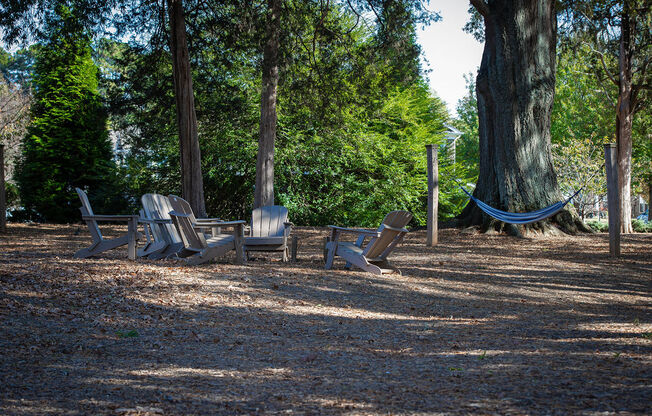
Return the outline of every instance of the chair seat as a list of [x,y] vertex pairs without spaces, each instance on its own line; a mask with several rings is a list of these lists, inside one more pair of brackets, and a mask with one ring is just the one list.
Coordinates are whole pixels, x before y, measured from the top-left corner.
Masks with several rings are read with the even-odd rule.
[[[346,251],[352,254],[361,256],[364,250],[356,245],[352,242],[338,242],[337,254],[341,256],[341,253]],[[367,261],[371,263],[376,262],[382,262],[386,260],[379,258],[369,258],[365,257]]]

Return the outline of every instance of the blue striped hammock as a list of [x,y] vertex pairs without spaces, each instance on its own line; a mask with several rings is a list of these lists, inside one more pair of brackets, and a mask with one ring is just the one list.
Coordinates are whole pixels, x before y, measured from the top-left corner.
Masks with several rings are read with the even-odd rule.
[[560,201],[543,209],[526,213],[512,213],[500,210],[492,207],[476,198],[463,187],[460,184],[459,186],[480,209],[490,216],[503,222],[513,224],[529,224],[541,221],[556,214],[564,208],[576,195],[580,193],[581,189],[564,201]]

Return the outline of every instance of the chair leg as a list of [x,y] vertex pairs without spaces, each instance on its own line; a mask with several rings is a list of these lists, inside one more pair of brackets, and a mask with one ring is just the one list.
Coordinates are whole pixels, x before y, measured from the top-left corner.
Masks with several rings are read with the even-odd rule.
[[325,268],[327,270],[331,269],[333,264],[337,243],[336,241],[331,241],[326,244],[327,251],[327,255],[326,259]]
[[242,224],[238,224],[235,228],[234,233],[234,243],[236,255],[236,264],[245,264],[247,260],[245,252]]
[[128,222],[128,257],[131,261],[136,259],[136,251],[137,229],[137,223],[135,218]]
[[92,244],[90,247],[79,250],[74,254],[73,258],[86,258],[113,249],[129,243],[127,234],[122,236],[114,239],[108,240],[103,240],[97,243]]

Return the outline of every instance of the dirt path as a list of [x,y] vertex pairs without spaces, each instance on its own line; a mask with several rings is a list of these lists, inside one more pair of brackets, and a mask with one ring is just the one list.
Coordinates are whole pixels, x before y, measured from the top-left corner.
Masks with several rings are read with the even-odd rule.
[[344,269],[340,260],[333,271],[323,271],[321,245],[324,229],[300,228],[299,263],[282,264],[275,255],[239,267],[227,261],[191,268],[178,261],[126,261],[126,250],[118,250],[93,259],[72,260],[72,252],[90,243],[87,231],[76,226],[10,226],[10,235],[0,236],[0,415],[50,414],[175,415],[236,414],[651,414],[652,406],[652,234],[624,236],[621,259],[609,259],[607,235],[531,240],[469,234],[444,229],[437,247],[425,248],[423,232],[412,232],[394,256],[394,263],[403,270],[403,276],[376,276]]

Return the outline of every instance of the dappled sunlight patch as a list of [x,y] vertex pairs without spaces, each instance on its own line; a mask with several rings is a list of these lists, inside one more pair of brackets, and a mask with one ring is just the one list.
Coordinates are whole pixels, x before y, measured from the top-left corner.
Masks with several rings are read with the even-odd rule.
[[376,412],[377,407],[370,404],[357,401],[353,401],[335,397],[331,398],[310,398],[309,396],[308,400],[311,400],[316,406],[329,409],[335,409],[351,414],[366,414],[365,411]]
[[576,329],[584,331],[600,331],[601,333],[624,334],[629,334],[640,335],[640,337],[649,341],[652,347],[652,323],[640,322],[638,318],[634,318],[631,322],[599,322],[581,323],[576,325]]
[[232,369],[198,368],[191,367],[163,366],[155,368],[139,369],[126,371],[125,373],[133,376],[156,377],[177,379],[178,378],[199,376],[203,377],[220,379],[221,378],[227,378],[231,380],[253,378],[251,377],[262,378],[283,378],[290,377],[294,374],[292,370],[287,368],[262,368],[255,371],[243,371]]

